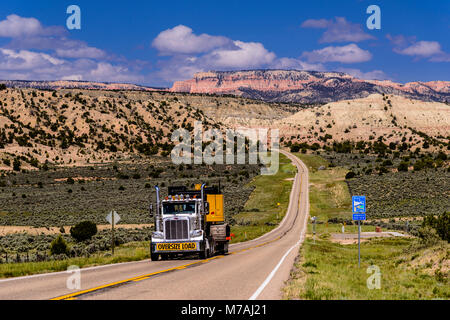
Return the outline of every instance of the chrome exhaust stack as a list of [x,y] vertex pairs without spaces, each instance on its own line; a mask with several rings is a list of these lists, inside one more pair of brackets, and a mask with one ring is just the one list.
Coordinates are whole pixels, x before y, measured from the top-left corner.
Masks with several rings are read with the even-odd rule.
[[155,186],[156,192],[156,205],[155,222],[155,231],[160,232],[160,216],[161,212],[160,211],[160,195],[159,190],[160,190],[158,186]]
[[205,204],[204,193],[204,189],[206,185],[206,183],[203,183],[201,186],[201,211],[203,212],[205,211],[204,202]]

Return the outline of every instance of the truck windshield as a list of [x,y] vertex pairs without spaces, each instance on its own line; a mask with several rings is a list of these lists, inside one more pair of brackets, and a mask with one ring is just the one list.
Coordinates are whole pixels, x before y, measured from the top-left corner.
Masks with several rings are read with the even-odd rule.
[[195,213],[195,203],[193,202],[182,203],[178,203],[174,202],[176,203],[164,203],[163,206],[163,214],[188,214]]

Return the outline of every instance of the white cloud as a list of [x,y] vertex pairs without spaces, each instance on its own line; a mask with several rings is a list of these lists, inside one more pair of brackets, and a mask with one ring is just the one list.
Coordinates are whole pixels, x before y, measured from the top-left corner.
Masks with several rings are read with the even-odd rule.
[[205,57],[206,63],[214,67],[225,68],[248,68],[259,67],[271,63],[276,57],[274,53],[270,52],[260,43],[250,42],[234,41],[234,44],[238,49],[218,49],[213,51]]
[[182,80],[191,79],[194,74],[198,72],[207,71],[208,68],[205,69],[201,66],[197,64],[189,58],[184,57],[175,57],[167,61],[161,61],[158,63],[159,67],[159,71],[155,75],[155,81],[162,79],[167,82]]
[[49,54],[24,50],[17,51],[9,49],[4,49],[0,48],[0,77],[3,79],[26,80],[84,80],[114,82],[144,82],[144,77],[125,65],[116,65],[106,62],[99,62],[89,59],[65,60],[54,57]]
[[75,74],[73,75],[64,76],[60,79],[62,80],[66,80],[79,81],[83,80],[83,76],[79,74]]
[[57,56],[65,58],[83,58],[98,59],[102,58],[106,56],[106,54],[104,51],[94,47],[78,47],[80,48],[66,49],[57,49],[56,52]]
[[51,66],[60,65],[64,63],[64,61],[53,57],[47,54],[43,53],[34,52],[25,50],[16,51],[8,49],[4,49],[0,48],[0,69],[7,70],[18,70],[33,69],[47,67]]
[[67,32],[63,27],[57,26],[44,27],[36,18],[25,18],[14,14],[7,16],[6,20],[0,21],[0,37],[5,37],[13,39],[5,47],[9,49],[18,50],[28,50],[32,49],[43,50],[55,50],[57,56],[65,58],[85,58],[98,59],[105,58],[106,54],[103,50],[89,46],[83,41],[68,39],[66,36]]
[[359,79],[370,80],[386,80],[390,79],[383,71],[379,70],[375,70],[367,72],[362,72],[362,71],[358,69],[344,68],[338,68],[337,71],[346,73],[354,77]]
[[408,38],[402,35],[394,36],[389,34],[386,36],[394,46],[393,51],[399,54],[403,55],[412,56],[418,58],[425,58],[432,62],[450,62],[450,54],[443,51],[440,43],[436,41],[416,41],[416,37],[410,37]]
[[386,38],[397,48],[409,46],[407,45],[413,43],[416,41],[416,37],[406,37],[402,35],[392,36],[394,35],[388,34],[387,33]]
[[11,37],[11,38],[23,36],[36,35],[43,32],[43,27],[37,19],[33,18],[23,18],[17,15],[14,14],[7,16],[6,20],[0,21],[0,36],[3,37]]
[[227,70],[251,68],[255,68],[268,66],[276,59],[276,55],[272,52],[268,51],[261,43],[253,42],[234,41],[225,37],[219,36],[213,36],[205,34],[199,35],[195,35],[191,28],[181,25],[164,31],[153,40],[152,45],[157,49],[161,55],[168,55],[172,58],[161,60],[157,63],[160,68],[158,75],[166,81],[170,81],[186,79],[192,77],[194,73],[201,71],[214,70]]
[[319,62],[323,63],[328,62],[353,63],[365,62],[371,60],[372,55],[369,51],[361,49],[355,44],[350,44],[345,46],[331,46],[309,52],[305,52],[301,55],[304,57],[310,62]]
[[206,52],[219,47],[229,46],[232,45],[232,41],[226,37],[218,36],[211,36],[206,34],[196,35],[194,34],[192,29],[183,25],[179,25],[173,28],[163,31],[152,41],[152,46],[159,50],[161,54],[189,54]]
[[280,69],[293,69],[297,70],[318,71],[326,71],[326,69],[324,65],[319,63],[320,64],[313,64],[303,61],[299,59],[283,57],[283,58],[276,59],[270,66],[271,68]]
[[140,78],[142,81],[142,78],[130,72],[130,70],[125,66],[118,65],[114,65],[105,62],[101,62],[97,64],[96,68],[92,70],[87,74],[86,78],[93,79],[101,79],[101,81],[114,82],[132,82],[136,81]]
[[330,25],[330,21],[325,19],[308,19],[302,23],[301,27],[306,28],[326,28]]
[[5,79],[28,80],[85,80],[115,82],[145,82],[144,77],[139,73],[142,69],[139,64],[124,58],[114,58],[101,49],[88,46],[85,42],[67,38],[67,32],[63,27],[57,26],[44,27],[36,18],[26,18],[13,14],[0,22],[0,37],[12,38],[10,42],[0,49],[0,78]]
[[374,39],[376,38],[364,32],[360,24],[356,24],[349,22],[343,17],[335,17],[335,21],[331,20],[321,19],[318,20],[312,19],[307,20],[302,23],[301,27],[306,28],[311,28],[326,29],[319,41],[321,43],[346,42],[358,42],[366,40]]
[[65,30],[61,27],[52,27],[44,28],[38,20],[34,18],[27,18],[21,17],[15,14],[11,14],[4,20],[0,21],[0,37],[14,38],[23,37],[42,35],[53,35],[65,33]]
[[438,42],[434,41],[420,41],[404,49],[400,50],[396,50],[396,52],[404,55],[417,56],[428,57],[439,54],[442,54],[441,46]]

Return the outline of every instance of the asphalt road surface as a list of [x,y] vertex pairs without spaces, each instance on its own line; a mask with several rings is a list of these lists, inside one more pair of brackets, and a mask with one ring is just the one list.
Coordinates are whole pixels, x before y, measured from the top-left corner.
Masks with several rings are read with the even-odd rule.
[[0,280],[0,299],[167,299],[210,300],[279,299],[283,296],[281,290],[288,277],[299,248],[305,236],[309,207],[308,184],[308,171],[306,166],[296,157],[284,151],[280,151],[292,160],[298,171],[293,183],[287,214],[277,228],[259,238],[247,242],[230,245],[228,255],[217,256],[203,260],[182,260],[152,261],[148,260],[87,268],[81,269],[80,289],[71,290],[67,288],[67,282],[74,285],[70,273],[60,272]]

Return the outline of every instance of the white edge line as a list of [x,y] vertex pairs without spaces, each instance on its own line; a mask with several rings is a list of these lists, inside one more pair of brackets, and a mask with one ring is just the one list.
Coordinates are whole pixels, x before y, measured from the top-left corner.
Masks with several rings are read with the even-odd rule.
[[[26,279],[42,277],[52,276],[60,274],[66,274],[69,272],[67,271],[57,271],[55,272],[51,272],[47,273],[37,274],[25,276],[15,277],[4,279],[0,279],[0,283]],[[148,262],[150,260],[148,259],[144,259],[146,260],[133,261],[117,263],[88,267],[84,268],[80,268],[80,272],[110,267],[119,266],[127,264]]]
[[255,292],[249,299],[250,300],[256,300],[258,297],[268,284],[276,273],[280,266],[281,266],[285,259],[295,247],[299,246],[303,241],[304,239],[306,223],[305,222],[302,232],[301,237],[296,244],[295,244],[290,248],[288,250],[283,256],[277,265],[272,271],[269,275]]
[[[307,211],[305,216],[303,229],[301,233],[300,239],[290,248],[287,251],[283,256],[279,262],[269,275],[255,292],[249,299],[250,300],[256,300],[261,293],[262,292],[273,277],[286,258],[292,250],[303,242],[305,235],[307,218],[309,210],[309,194],[306,198],[306,207]],[[301,184],[300,186],[300,195],[301,193]],[[307,173],[307,168],[306,171]]]
[[[267,237],[267,236],[281,228],[286,222],[290,214],[291,203],[289,201],[288,207],[286,211],[286,214],[276,228],[273,229],[267,233],[264,234],[257,238],[250,240],[240,242],[231,244],[230,243],[229,247],[234,247],[234,246],[247,244],[258,240],[261,240],[261,238]],[[295,188],[295,183],[299,181],[297,179],[299,172],[297,172],[294,178],[294,180],[290,194],[291,196]],[[293,159],[289,157],[289,154],[285,154],[285,150],[278,150],[280,151],[278,152],[283,154],[292,161]]]
[[[58,272],[53,272],[23,276],[15,277],[4,279],[0,279],[0,283],[9,282],[19,280],[34,278],[52,276],[60,274],[67,274],[67,271],[56,271]],[[109,264],[84,268],[80,268],[80,272],[110,267],[128,264],[133,264],[147,262],[150,260],[145,258],[145,260],[133,261],[118,263]],[[280,224],[274,229],[258,238],[253,239],[248,241],[241,242],[233,244],[230,244],[230,248],[232,246],[240,245],[252,242],[257,240],[270,234],[280,228],[285,222],[289,214],[290,210],[290,204],[289,202],[287,213],[284,217]],[[294,183],[291,191],[291,193],[294,189]],[[295,177],[297,179],[298,172]]]

